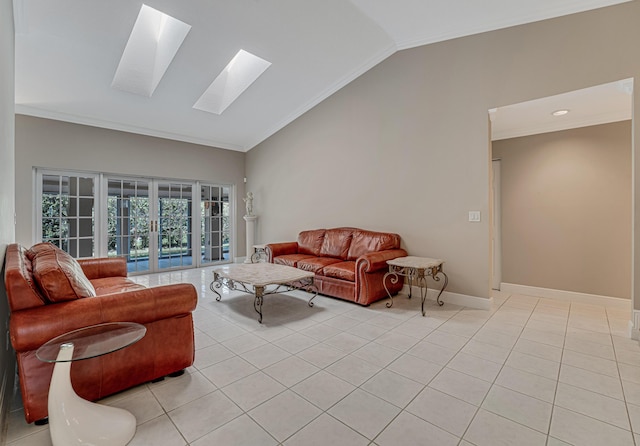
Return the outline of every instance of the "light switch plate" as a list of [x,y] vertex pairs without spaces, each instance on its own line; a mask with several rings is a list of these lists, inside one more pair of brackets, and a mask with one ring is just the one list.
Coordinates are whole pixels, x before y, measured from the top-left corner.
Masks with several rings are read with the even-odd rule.
[[480,222],[481,220],[481,212],[479,211],[469,211],[469,222]]

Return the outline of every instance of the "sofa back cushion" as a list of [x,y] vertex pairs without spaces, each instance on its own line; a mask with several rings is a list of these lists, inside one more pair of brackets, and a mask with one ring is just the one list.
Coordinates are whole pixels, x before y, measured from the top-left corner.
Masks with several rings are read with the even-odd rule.
[[367,253],[400,248],[400,238],[399,234],[369,231],[358,229],[354,231],[348,254],[348,260],[355,260],[359,257]]
[[319,229],[313,230],[303,231],[299,233],[298,238],[298,254],[306,254],[315,256],[319,256],[320,252],[323,242],[325,234],[325,229]]
[[85,275],[77,261],[67,253],[52,245],[47,247],[40,244],[32,252],[33,256],[32,263],[33,276],[40,290],[48,302],[52,303],[96,296],[95,289]]
[[346,261],[355,228],[337,228],[326,230],[322,246],[320,252],[320,256],[336,258]]

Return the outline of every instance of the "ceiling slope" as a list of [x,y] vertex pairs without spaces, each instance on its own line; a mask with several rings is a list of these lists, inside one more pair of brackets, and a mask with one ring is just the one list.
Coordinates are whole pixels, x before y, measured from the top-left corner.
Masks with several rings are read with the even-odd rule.
[[[150,98],[112,88],[111,84],[130,33],[143,3],[139,1],[113,0],[106,2],[79,0],[14,0],[16,31],[16,113],[31,115],[242,151],[247,151],[386,58],[399,49],[502,27],[623,2],[610,0],[489,0],[482,2],[467,0],[324,0],[320,2],[292,0],[192,0],[188,1],[150,0],[145,4],[190,25],[191,30]],[[273,64],[220,115],[194,109],[193,105],[241,48]]]

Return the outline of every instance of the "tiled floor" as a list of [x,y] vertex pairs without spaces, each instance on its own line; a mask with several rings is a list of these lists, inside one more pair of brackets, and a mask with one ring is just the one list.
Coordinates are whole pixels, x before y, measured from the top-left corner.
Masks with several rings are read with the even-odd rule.
[[[135,414],[139,424],[131,445],[289,445],[375,445],[380,446],[417,445],[460,446],[535,445],[640,445],[640,344],[625,337],[631,309],[628,304],[604,306],[496,293],[492,312],[445,304],[442,308],[429,301],[427,318],[419,315],[419,299],[396,298],[390,310],[383,301],[366,308],[318,295],[313,308],[307,307],[305,292],[265,297],[263,325],[258,324],[250,296],[229,292],[217,303],[208,286],[213,274],[207,269],[137,277],[139,282],[151,285],[183,281],[193,282],[201,295],[194,317],[196,329],[196,362],[184,376],[138,387],[104,400],[105,404],[126,408]],[[11,446],[50,445],[48,428],[25,424],[20,408],[12,412],[7,440]]]

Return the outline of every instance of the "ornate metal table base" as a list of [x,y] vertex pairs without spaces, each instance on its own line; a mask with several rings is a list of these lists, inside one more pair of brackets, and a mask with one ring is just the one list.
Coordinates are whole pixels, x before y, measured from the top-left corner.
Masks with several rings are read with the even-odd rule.
[[318,292],[317,287],[315,286],[313,277],[306,278],[282,284],[274,284],[274,289],[268,289],[266,285],[255,285],[224,277],[214,271],[214,280],[210,283],[210,288],[217,296],[215,301],[220,301],[222,296],[218,289],[224,287],[231,291],[241,291],[250,294],[254,294],[254,309],[258,315],[258,322],[262,323],[263,316],[262,311],[264,296],[299,290],[310,292],[314,294],[308,302],[309,307],[314,307],[313,299],[317,296]]
[[387,279],[392,284],[396,284],[401,277],[408,278],[409,292],[408,298],[412,298],[412,288],[414,281],[420,289],[421,305],[422,316],[425,316],[424,304],[426,299],[428,290],[427,281],[427,277],[431,277],[438,283],[441,279],[440,275],[444,276],[444,283],[437,296],[436,300],[439,306],[443,306],[443,301],[439,300],[441,296],[448,284],[448,277],[443,270],[443,261],[438,259],[434,259],[414,257],[404,257],[388,261],[389,270],[383,278],[383,285],[390,299],[386,305],[389,309],[393,304],[393,297],[389,291],[387,285]]

